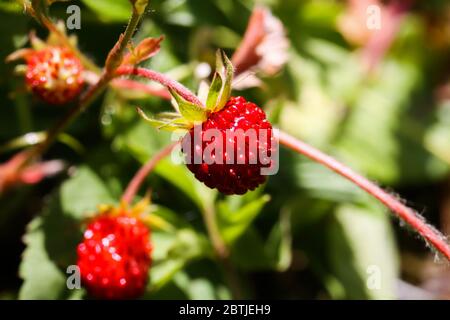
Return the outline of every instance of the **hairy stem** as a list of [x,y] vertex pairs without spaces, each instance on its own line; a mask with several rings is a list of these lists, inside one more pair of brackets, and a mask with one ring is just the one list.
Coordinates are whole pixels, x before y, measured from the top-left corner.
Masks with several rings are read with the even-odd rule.
[[161,160],[170,154],[175,147],[177,146],[178,142],[174,142],[161,150],[154,156],[148,160],[148,162],[143,165],[138,171],[128,185],[122,197],[122,202],[129,205],[137,193],[140,187],[147,177]]
[[244,298],[244,294],[241,285],[241,280],[239,279],[239,275],[236,269],[233,265],[228,257],[224,259],[222,259],[222,266],[223,266],[226,279],[230,288],[231,293],[233,299],[240,300]]
[[170,93],[166,88],[155,88],[144,83],[128,79],[115,79],[111,82],[111,86],[117,89],[123,89],[135,91],[139,91],[146,94],[168,100],[172,99]]
[[352,182],[377,199],[393,212],[395,215],[407,223],[410,227],[416,231],[428,242],[448,260],[450,261],[450,246],[443,235],[437,230],[425,222],[424,218],[412,209],[404,205],[399,199],[385,191],[377,185],[352,170],[348,167],[327,155],[307,144],[287,134],[280,131],[279,135],[280,143],[293,150],[327,167]]
[[169,78],[165,75],[155,71],[139,67],[127,66],[123,66],[118,68],[116,72],[116,76],[131,75],[140,76],[151,80],[159,83],[167,87],[172,89],[177,92],[181,96],[188,101],[198,105],[203,105],[196,95],[184,86],[178,82]]

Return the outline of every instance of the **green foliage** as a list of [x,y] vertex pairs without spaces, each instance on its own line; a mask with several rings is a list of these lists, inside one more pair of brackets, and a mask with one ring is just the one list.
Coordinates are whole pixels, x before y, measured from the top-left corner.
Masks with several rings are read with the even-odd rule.
[[19,299],[54,299],[63,298],[65,289],[66,279],[65,275],[49,257],[45,248],[45,234],[42,228],[42,219],[38,218],[31,223],[28,228],[27,234],[24,239],[25,243],[27,244],[27,248],[24,253],[22,263],[20,267],[20,276],[24,281],[19,294]]
[[232,245],[246,230],[260,212],[265,203],[269,201],[269,196],[263,196],[232,210],[230,204],[225,201],[221,201],[218,205],[218,223],[222,236],[226,243]]
[[376,207],[364,207],[344,204],[336,208],[333,219],[329,224],[327,252],[330,265],[336,277],[344,289],[345,295],[341,298],[360,299],[394,299],[398,269],[395,246],[393,241],[392,232],[385,214]]
[[[401,257],[404,247],[397,248],[391,221],[384,209],[357,187],[318,164],[281,149],[279,174],[270,177],[264,187],[242,196],[223,196],[199,183],[187,168],[166,158],[159,163],[145,182],[140,195],[150,188],[153,196],[152,213],[172,227],[152,230],[153,260],[147,292],[143,298],[218,299],[232,298],[221,260],[216,257],[203,220],[205,209],[215,211],[219,232],[230,252],[229,261],[236,270],[247,298],[269,297],[355,299],[397,299],[396,285],[401,273]],[[436,46],[427,22],[432,13],[444,11],[444,1],[434,1],[433,10],[419,3],[402,23],[393,45],[372,74],[368,75],[361,66],[361,48],[347,42],[336,26],[345,8],[345,2],[322,0],[263,0],[284,24],[290,41],[289,58],[284,70],[272,77],[262,77],[264,84],[261,88],[232,92],[241,95],[263,107],[275,126],[327,152],[356,170],[385,186],[412,194],[410,201],[419,208],[428,206],[428,215],[436,221],[445,219],[439,216],[436,192],[448,178],[450,163],[450,106],[447,98],[438,98],[447,77],[445,65],[450,45]],[[145,115],[161,114],[161,118],[145,116],[158,127],[172,125],[176,128],[186,128],[167,100],[111,87],[72,124],[64,141],[58,141],[44,158],[64,158],[70,165],[69,173],[30,188],[12,192],[0,199],[0,234],[4,243],[23,236],[9,231],[15,223],[29,223],[23,238],[26,249],[16,248],[17,256],[23,254],[18,272],[23,282],[20,288],[0,288],[0,297],[17,295],[21,299],[86,299],[84,290],[67,290],[67,267],[76,263],[76,251],[86,220],[94,215],[100,204],[117,204],[124,189],[137,170],[172,140],[170,134],[151,127],[136,114],[136,106]],[[245,0],[151,0],[134,40],[135,45],[145,38],[166,35],[159,53],[141,65],[168,74],[195,92],[201,81],[193,73],[200,62],[217,68],[205,103],[208,111],[222,108],[231,92],[232,67],[222,50],[216,57],[216,47],[224,48],[230,57],[241,39],[255,1]],[[15,149],[25,146],[23,134],[47,130],[62,117],[66,109],[47,106],[31,97],[24,89],[23,78],[13,76],[13,65],[0,63],[0,150],[3,162],[11,156],[11,140]],[[75,30],[81,50],[101,65],[129,18],[132,7],[130,0],[84,0],[77,3],[82,7],[82,30]],[[45,29],[32,23],[16,2],[0,0],[0,62],[13,51],[26,45],[30,25],[44,35]],[[286,281],[278,281],[272,292],[259,292],[254,279],[262,273],[269,280],[311,278],[308,284],[298,283],[294,294]],[[204,120],[206,112],[173,93],[181,115],[191,122]],[[65,19],[67,2],[56,2],[50,11],[56,18]],[[369,289],[372,270],[381,270],[381,289]]]
[[130,0],[117,0],[112,2],[107,0],[82,0],[83,3],[91,10],[96,13],[96,17],[100,20],[107,23],[116,22],[125,22],[129,19],[132,6],[131,5]]

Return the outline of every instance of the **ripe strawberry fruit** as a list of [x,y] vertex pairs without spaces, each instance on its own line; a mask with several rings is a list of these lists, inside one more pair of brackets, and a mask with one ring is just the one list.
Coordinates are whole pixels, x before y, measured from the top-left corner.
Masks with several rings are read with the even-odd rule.
[[182,142],[182,149],[185,154],[189,170],[194,173],[196,178],[211,188],[216,188],[224,194],[242,194],[254,189],[266,180],[266,176],[262,174],[261,169],[270,167],[274,164],[270,157],[276,150],[272,127],[261,108],[241,97],[230,97],[233,74],[233,68],[230,61],[220,50],[217,57],[217,69],[208,92],[206,96],[205,106],[188,101],[173,90],[169,88],[177,106],[178,113],[161,113],[154,118],[150,118],[144,114],[142,110],[138,109],[143,118],[159,128],[172,130],[177,129],[183,129],[188,131]]
[[82,283],[92,297],[103,299],[130,299],[137,298],[144,293],[148,278],[148,271],[151,264],[150,254],[152,249],[149,237],[149,230],[139,219],[120,213],[115,215],[104,213],[93,220],[86,228],[83,242],[79,244],[77,249],[78,257],[77,265],[80,269]]
[[[201,124],[201,130],[199,133],[203,138],[208,129],[218,129],[222,136],[223,150],[222,154],[215,154],[214,157],[222,157],[222,162],[209,164],[204,161],[201,163],[195,163],[194,159],[195,153],[201,158],[201,152],[205,150],[211,142],[207,139],[198,139],[198,144],[193,144],[195,132],[193,128],[187,135],[189,136],[187,148],[192,148],[189,150],[183,149],[187,157],[187,166],[190,171],[194,173],[195,177],[206,185],[211,188],[216,188],[221,192],[225,194],[243,194],[250,190],[254,189],[266,180],[266,176],[261,174],[261,168],[269,166],[271,164],[263,164],[258,157],[255,157],[256,163],[250,163],[251,156],[249,143],[255,143],[258,149],[271,149],[272,127],[266,117],[265,113],[255,104],[247,101],[241,97],[232,97],[221,110],[210,114],[206,121]],[[226,139],[226,130],[233,132],[240,129],[244,131],[251,129],[258,135],[261,129],[267,130],[267,137],[266,141],[245,141],[245,145],[239,146],[237,139]],[[227,163],[229,156],[225,150],[234,150],[232,163]],[[243,158],[243,163],[237,163],[237,158],[240,151]],[[268,150],[268,157],[272,151]],[[243,146],[246,150],[240,150]]]
[[67,103],[72,100],[80,93],[83,83],[82,73],[83,69],[82,65],[77,57],[67,48],[56,46],[47,46],[39,50],[34,50],[26,55],[25,59],[27,63],[25,78],[28,87],[39,97],[44,101],[50,104],[59,105]]

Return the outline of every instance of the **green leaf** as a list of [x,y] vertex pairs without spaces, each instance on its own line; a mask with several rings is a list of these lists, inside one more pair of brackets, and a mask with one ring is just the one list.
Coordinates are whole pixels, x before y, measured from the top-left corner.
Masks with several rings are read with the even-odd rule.
[[159,163],[155,169],[156,173],[184,192],[202,211],[208,203],[212,203],[218,192],[205,186],[201,183],[197,181],[195,177],[189,172],[185,165],[178,165],[167,159],[164,159]]
[[234,264],[245,270],[271,270],[284,271],[290,266],[292,258],[292,245],[290,225],[290,213],[286,211],[281,213],[279,221],[273,227],[266,242],[254,227],[250,226],[247,231],[239,238],[235,242],[231,253],[231,257]]
[[431,126],[428,129],[424,138],[426,148],[437,157],[443,161],[450,165],[450,139],[447,138],[450,137],[450,103],[448,100],[444,100],[441,104],[437,106],[436,122]]
[[218,72],[215,72],[208,94],[207,98],[206,105],[207,110],[214,111],[216,108],[217,102],[223,85],[223,81],[222,78]]
[[335,275],[345,289],[346,297],[350,299],[392,299],[396,297],[396,283],[398,276],[398,261],[390,223],[385,213],[376,206],[360,206],[345,204],[338,207],[335,213],[335,220],[330,221],[327,234],[328,247],[326,251],[329,258],[330,265]]
[[273,228],[269,236],[268,241],[266,245],[266,250],[269,256],[273,262],[274,269],[280,271],[284,271],[288,269],[291,264],[292,258],[292,241],[291,230],[290,211],[285,210],[281,213],[279,221]]
[[183,271],[177,273],[174,278],[174,283],[182,290],[186,293],[187,299],[198,300],[208,300],[227,299],[231,299],[230,293],[224,285],[213,280],[205,275],[198,276],[196,277],[192,276],[187,272]]
[[337,141],[338,154],[344,162],[383,184],[397,184],[418,183],[440,179],[448,172],[448,167],[424,148],[424,128],[422,124],[426,122],[425,113],[414,120],[414,114],[423,112],[414,107],[415,101],[411,97],[422,85],[421,73],[414,64],[402,63],[391,59],[384,62],[378,70],[379,75],[378,79],[369,85],[359,89],[350,112],[340,131]]
[[100,20],[104,22],[127,22],[131,14],[132,6],[129,0],[116,0],[112,1],[106,0],[82,0],[85,5],[90,9],[95,12]]
[[61,203],[63,211],[78,220],[84,219],[89,216],[89,213],[94,213],[100,204],[113,204],[115,201],[102,181],[90,168],[84,166],[79,168],[78,168],[74,176],[63,184],[61,188]]
[[[175,233],[168,233],[156,231],[152,236],[152,240],[155,250],[152,255],[154,263],[150,271],[150,275],[149,290],[152,292],[158,291],[169,283],[178,272],[182,270],[191,259],[196,258],[196,254],[202,255],[201,254],[202,249],[197,246],[197,244],[195,232],[189,229],[183,229]],[[182,241],[186,239],[192,242],[192,248],[185,252],[186,244]]]
[[294,172],[296,185],[307,192],[310,197],[339,202],[364,201],[368,199],[367,194],[352,183],[325,167],[312,161],[296,156],[296,161],[291,165]]
[[254,227],[251,226],[234,244],[233,249],[231,252],[231,258],[234,265],[244,270],[252,271],[255,270],[268,270],[272,269],[273,263],[270,259],[266,251],[264,240]]
[[169,223],[173,226],[179,229],[188,227],[189,225],[185,220],[180,217],[180,215],[168,208],[160,205],[155,205],[154,203],[151,207],[151,214],[159,217],[163,219]]
[[203,235],[199,234],[192,229],[185,228],[177,231],[175,235],[171,234],[167,234],[164,236],[161,234],[154,239],[154,245],[162,244],[164,248],[163,251],[156,252],[157,261],[150,271],[150,283],[149,287],[151,291],[155,291],[159,290],[169,282],[173,279],[172,278],[190,262],[195,259],[212,255],[212,250],[208,240]]
[[187,101],[182,97],[173,89],[169,88],[170,93],[174,98],[177,103],[179,111],[182,117],[188,121],[192,123],[199,122],[203,122],[207,119],[207,115],[206,110],[202,107]]
[[61,299],[66,293],[66,278],[64,274],[50,258],[45,247],[45,235],[42,228],[42,218],[36,218],[29,224],[24,240],[26,247],[19,269],[19,275],[24,281],[19,292],[19,299]]
[[23,299],[52,299],[79,298],[83,293],[76,290],[72,291],[67,288],[66,283],[67,276],[64,272],[68,266],[76,263],[76,247],[82,237],[80,226],[89,213],[94,212],[99,204],[114,202],[108,190],[98,176],[89,167],[80,167],[73,176],[66,181],[57,192],[51,196],[39,217],[34,219],[28,227],[24,240],[26,247],[20,267],[19,273],[24,282],[20,290],[19,297]]
[[149,290],[154,292],[159,290],[170,282],[176,274],[184,268],[187,260],[181,259],[171,259],[165,261],[161,263],[156,264],[151,268],[150,272],[150,276]]
[[0,10],[3,11],[10,13],[20,13],[23,11],[23,7],[17,2],[0,2]]
[[209,240],[202,234],[198,233],[192,229],[180,229],[176,234],[177,238],[173,245],[170,249],[168,253],[168,258],[180,259],[184,259],[189,260],[203,256],[212,256],[212,251],[211,246]]
[[171,131],[176,130],[184,130],[189,128],[189,125],[187,125],[185,120],[179,116],[175,118],[173,115],[167,116],[167,112],[162,115],[158,115],[154,118],[147,116],[142,109],[138,108],[137,109],[138,114],[146,121],[158,129],[162,129]]
[[114,136],[113,148],[126,154],[130,154],[142,162],[146,161],[158,151],[170,142],[170,134],[165,131],[159,131],[154,130],[154,127],[150,126],[145,122],[141,121],[137,121],[131,125],[126,126],[125,130],[116,133]]
[[228,245],[232,245],[247,229],[260,212],[263,207],[270,199],[269,195],[265,195],[248,203],[236,210],[232,210],[226,201],[221,201],[218,205],[218,222],[220,231],[225,241]]

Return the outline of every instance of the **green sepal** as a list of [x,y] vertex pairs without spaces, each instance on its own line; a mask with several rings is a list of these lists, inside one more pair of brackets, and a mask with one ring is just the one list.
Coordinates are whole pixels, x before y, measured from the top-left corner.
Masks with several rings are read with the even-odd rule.
[[179,113],[175,112],[161,112],[159,113],[158,114],[158,118],[161,117],[167,119],[173,120],[177,119],[181,119],[181,117]]
[[67,35],[65,23],[61,20],[58,21],[54,23],[54,25],[57,31],[51,31],[48,36],[45,44],[46,46],[50,45],[55,46],[65,46],[65,42],[64,44],[61,39],[61,35],[62,35],[67,38]]
[[175,114],[170,113],[170,116],[166,116],[167,113],[158,114],[155,118],[149,117],[141,108],[136,108],[139,115],[146,121],[158,129],[161,129],[169,131],[180,130],[188,130],[191,126],[186,120],[179,116],[177,117],[174,116]]
[[216,105],[214,109],[214,113],[220,110],[225,106],[231,95],[232,83],[233,79],[234,69],[231,62],[223,50],[218,50],[216,54],[216,68],[218,73],[223,75],[222,76],[225,80],[222,87],[219,99],[217,100]]
[[163,218],[159,216],[154,214],[151,214],[147,216],[146,215],[145,220],[146,223],[152,230],[157,229],[162,230],[168,232],[172,232],[176,231],[175,227],[169,222]]
[[[29,37],[31,45],[34,50],[40,50],[46,47],[47,45],[44,41],[37,37],[35,31],[33,30],[29,33]],[[50,38],[50,35],[49,36]]]
[[210,111],[214,111],[216,108],[217,103],[222,90],[223,82],[221,75],[216,71],[213,78],[208,94],[206,102],[206,109]]
[[207,111],[201,106],[192,103],[186,100],[182,97],[175,91],[173,89],[169,88],[171,94],[175,100],[178,106],[178,109],[182,117],[188,122],[192,124],[196,122],[204,122],[207,118]]

